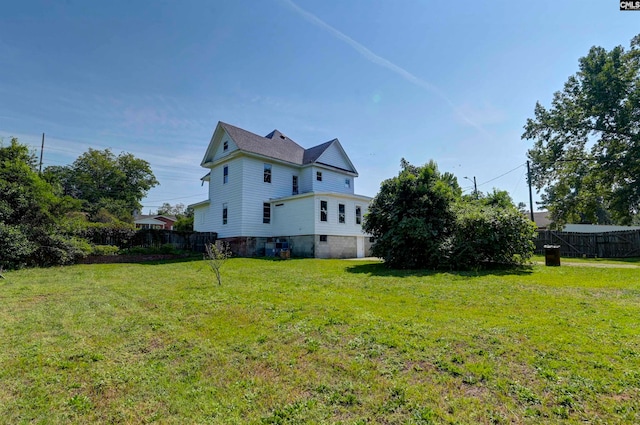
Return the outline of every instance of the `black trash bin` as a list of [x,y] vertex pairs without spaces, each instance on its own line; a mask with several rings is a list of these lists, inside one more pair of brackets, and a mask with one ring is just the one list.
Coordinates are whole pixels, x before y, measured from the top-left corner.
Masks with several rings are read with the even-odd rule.
[[545,266],[561,266],[560,259],[560,245],[544,245],[545,255]]

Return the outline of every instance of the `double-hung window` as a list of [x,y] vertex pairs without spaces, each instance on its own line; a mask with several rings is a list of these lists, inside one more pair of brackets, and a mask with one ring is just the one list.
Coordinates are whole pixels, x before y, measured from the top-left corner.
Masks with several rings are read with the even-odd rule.
[[345,223],[345,204],[339,204],[338,207],[338,222],[341,223]]
[[269,203],[263,203],[263,222],[264,224],[268,224],[270,223],[271,211],[271,204]]
[[298,186],[298,177],[299,176],[295,175],[293,176],[292,177],[292,194],[294,195],[298,194],[299,189]]
[[223,203],[222,208],[222,224],[225,225],[227,224],[228,220],[228,207],[227,203]]
[[320,221],[325,222],[327,221],[327,201],[320,201]]
[[266,183],[271,183],[272,172],[272,168],[271,164],[266,164],[265,162],[264,167],[263,181]]
[[355,218],[356,224],[361,224],[362,222],[362,217],[361,208],[360,206],[356,206],[355,209]]
[[224,166],[223,171],[223,184],[227,184],[228,182],[229,175],[229,171],[228,166]]

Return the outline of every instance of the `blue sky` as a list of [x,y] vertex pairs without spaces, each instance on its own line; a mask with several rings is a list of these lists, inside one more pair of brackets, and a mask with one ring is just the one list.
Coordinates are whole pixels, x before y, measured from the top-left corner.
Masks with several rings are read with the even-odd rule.
[[618,0],[513,2],[500,0],[443,2],[422,0],[374,1],[280,0],[190,1],[5,1],[0,14],[0,137],[15,136],[39,151],[42,132],[46,133],[44,165],[67,165],[89,148],[130,152],[148,161],[160,183],[143,201],[145,214],[165,202],[190,204],[207,198],[199,179],[207,171],[198,167],[218,120],[264,135],[276,128],[306,148],[338,137],[359,172],[355,187],[357,193],[374,197],[382,180],[397,174],[401,157],[418,166],[434,158],[441,170],[454,173],[467,191],[472,190],[471,178],[476,177],[480,190],[489,191],[494,187],[508,191],[516,202],[528,202],[525,160],[531,143],[520,139],[526,119],[532,117],[536,100],[548,106],[555,91],[577,70],[578,60],[593,44],[609,49],[619,44],[628,47],[630,39],[640,32],[640,12],[621,12]]

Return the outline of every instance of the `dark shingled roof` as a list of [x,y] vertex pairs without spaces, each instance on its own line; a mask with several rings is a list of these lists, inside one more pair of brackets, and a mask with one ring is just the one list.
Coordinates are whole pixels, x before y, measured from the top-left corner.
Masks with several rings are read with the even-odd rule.
[[[326,150],[335,143],[339,144],[338,139],[332,140],[308,149],[305,149],[276,129],[264,137],[224,122],[219,122],[218,126],[226,132],[236,144],[240,151],[249,152],[299,165],[305,165],[315,163]],[[349,169],[345,171],[357,173],[351,164]],[[203,164],[208,161],[205,159],[213,154],[208,150]],[[347,157],[345,161],[350,162]]]
[[322,144],[305,150],[303,160],[303,164],[307,164],[315,162],[329,146],[333,143],[334,140],[326,142]]
[[241,150],[254,153],[281,160],[302,165],[305,154],[305,149],[292,140],[285,136],[277,130],[275,130],[265,137],[260,136],[250,132],[226,123],[220,122],[221,126],[229,135]]

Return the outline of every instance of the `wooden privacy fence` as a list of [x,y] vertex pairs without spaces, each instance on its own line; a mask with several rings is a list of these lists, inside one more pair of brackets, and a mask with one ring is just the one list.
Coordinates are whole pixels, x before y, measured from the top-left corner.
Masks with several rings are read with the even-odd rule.
[[181,250],[185,250],[197,252],[205,252],[205,244],[214,243],[217,238],[217,232],[184,232],[156,229],[144,229],[136,232],[130,242],[130,247],[159,248],[164,245],[170,244],[175,248]]
[[616,258],[635,257],[640,256],[640,230],[620,231],[596,233],[585,233],[563,232],[548,230],[539,231],[535,242],[536,246],[536,253],[540,254],[544,254],[544,245],[560,245],[560,255],[564,257],[581,257]]

